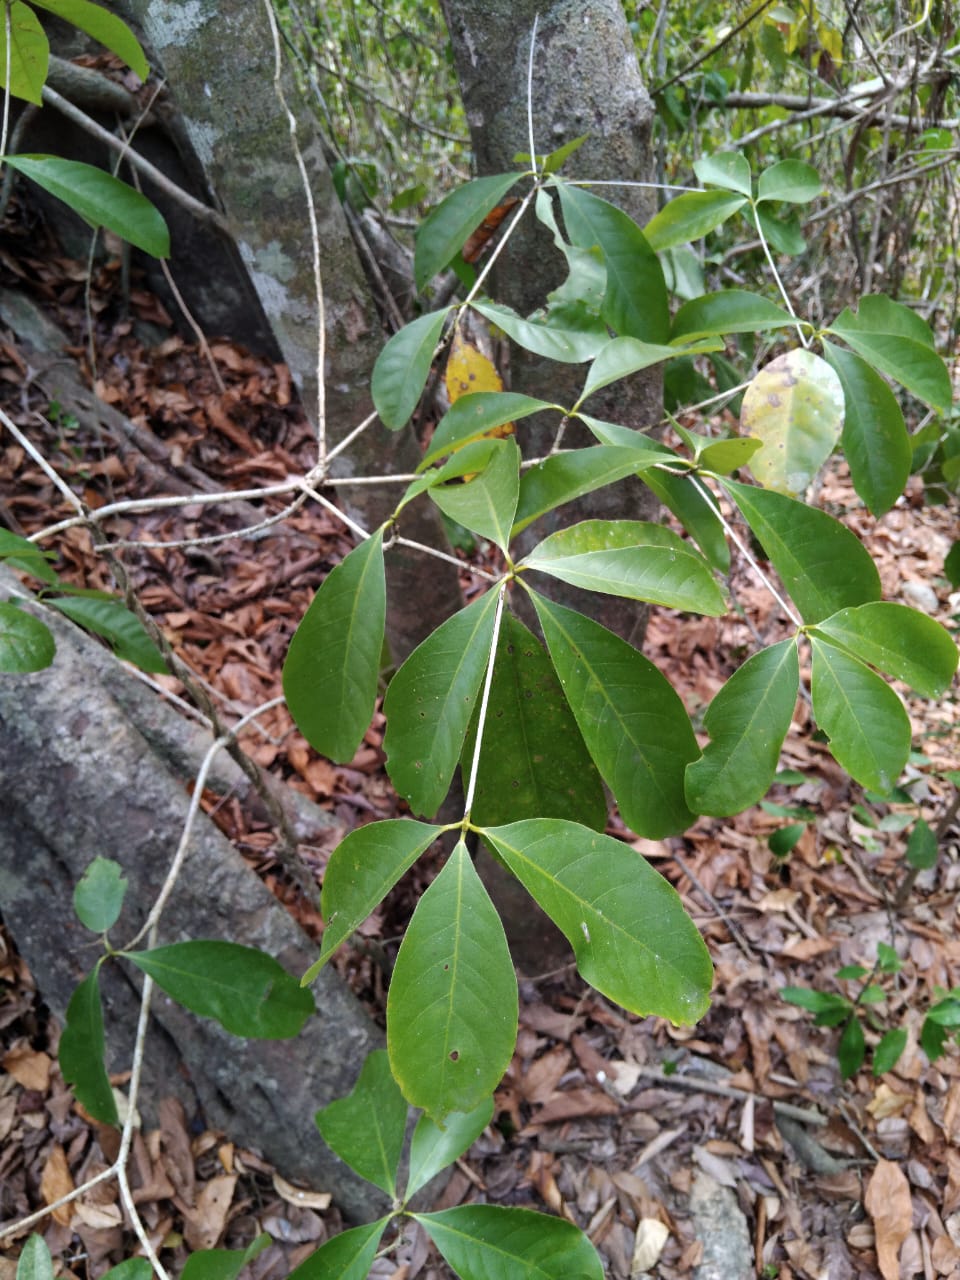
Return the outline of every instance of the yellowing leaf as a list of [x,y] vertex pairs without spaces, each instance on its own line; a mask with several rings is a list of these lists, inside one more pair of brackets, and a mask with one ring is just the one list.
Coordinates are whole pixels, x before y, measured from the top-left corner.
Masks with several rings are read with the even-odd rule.
[[755,477],[764,487],[794,496],[800,496],[812,482],[839,438],[844,416],[843,388],[838,375],[823,359],[804,349],[794,349],[774,359],[757,374],[744,394],[741,412],[741,422],[744,433],[762,441],[762,446],[750,459],[749,466]]
[[[444,377],[451,405],[462,396],[476,392],[503,392],[503,383],[495,364],[473,344],[463,338],[459,328],[454,335]],[[483,434],[491,436],[504,436],[514,433],[513,423],[507,423]]]

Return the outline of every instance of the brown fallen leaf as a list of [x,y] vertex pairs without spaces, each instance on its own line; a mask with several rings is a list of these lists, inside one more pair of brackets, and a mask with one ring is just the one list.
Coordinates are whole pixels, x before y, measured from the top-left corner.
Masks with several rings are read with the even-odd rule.
[[[41,1193],[46,1204],[51,1204],[74,1190],[75,1184],[69,1170],[64,1149],[57,1143],[52,1148],[41,1175]],[[52,1212],[53,1219],[64,1226],[69,1225],[73,1215],[73,1204],[65,1204]]]
[[51,1058],[44,1052],[35,1051],[24,1041],[10,1048],[2,1059],[2,1068],[24,1088],[44,1093],[48,1090],[50,1081]]
[[868,1184],[864,1204],[874,1223],[879,1268],[884,1280],[900,1280],[899,1251],[912,1226],[912,1207],[908,1182],[903,1172],[897,1164],[881,1159],[876,1166]]
[[225,1226],[237,1181],[237,1175],[222,1175],[212,1179],[202,1187],[197,1196],[195,1208],[185,1215],[184,1238],[191,1250],[211,1249],[216,1247]]

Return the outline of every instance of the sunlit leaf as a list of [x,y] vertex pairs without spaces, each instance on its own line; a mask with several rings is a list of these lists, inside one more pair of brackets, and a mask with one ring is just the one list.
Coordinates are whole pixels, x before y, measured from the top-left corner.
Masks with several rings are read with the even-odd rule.
[[505,305],[488,302],[474,301],[471,306],[525,350],[562,363],[581,363],[592,359],[609,338],[606,328],[599,332],[595,328],[583,329],[524,319]]
[[914,609],[897,603],[878,601],[838,612],[817,624],[817,633],[888,675],[903,681],[927,697],[939,697],[950,684],[958,666],[958,650],[949,633],[938,622]]
[[581,403],[598,390],[618,380],[662,362],[695,353],[718,350],[721,345],[718,341],[706,339],[691,343],[669,345],[644,342],[632,337],[618,337],[608,342],[598,354],[589,371],[580,398]]
[[758,372],[744,393],[740,416],[742,432],[761,441],[762,447],[750,460],[750,468],[757,480],[766,487],[796,496],[805,492],[832,451],[840,435],[844,414],[844,396],[840,379],[828,363],[808,350],[796,348],[774,359]]
[[419,469],[424,469],[442,457],[485,435],[506,423],[519,420],[541,411],[552,409],[563,412],[547,402],[518,393],[506,392],[475,392],[461,397],[453,404],[437,425]]
[[520,481],[520,492],[513,530],[514,536],[542,515],[572,500],[652,467],[659,461],[670,463],[674,456],[666,451],[645,453],[615,446],[594,446],[550,455],[534,466],[523,471]]

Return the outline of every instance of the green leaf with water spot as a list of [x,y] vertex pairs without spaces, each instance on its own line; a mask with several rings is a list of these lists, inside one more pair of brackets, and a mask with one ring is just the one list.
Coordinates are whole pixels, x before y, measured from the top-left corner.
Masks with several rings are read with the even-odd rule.
[[643,230],[650,246],[658,252],[699,239],[725,222],[747,202],[742,194],[717,191],[687,192],[669,201],[651,220]]
[[391,430],[398,430],[405,426],[416,408],[424,390],[449,307],[420,316],[393,335],[382,348],[374,366],[371,379],[371,392],[374,404],[383,424]]
[[460,482],[434,485],[429,490],[430,497],[445,515],[470,531],[493,542],[507,552],[519,495],[521,455],[514,439],[491,440],[490,459],[479,473]]
[[0,601],[0,672],[22,674],[41,670],[51,665],[55,655],[55,639],[45,624],[10,601]]
[[408,1108],[399,1087],[391,1074],[388,1056],[385,1050],[374,1050],[365,1060],[356,1084],[349,1094],[330,1103],[316,1112],[315,1122],[325,1142],[354,1172],[381,1189],[394,1200],[397,1193],[396,1177],[404,1140]]
[[95,1119],[105,1124],[114,1125],[119,1123],[116,1103],[104,1063],[105,1042],[102,1008],[98,982],[99,963],[73,992],[66,1013],[66,1021],[60,1040],[58,1055],[61,1070],[65,1082],[73,1085],[77,1099]]
[[425,1230],[449,1265],[462,1280],[603,1280],[603,1269],[599,1256],[587,1236],[572,1223],[527,1210],[487,1204],[472,1204],[432,1213],[411,1215]]
[[680,697],[659,670],[627,642],[589,618],[530,592],[565,694],[592,757],[614,795],[624,822],[639,834],[654,839],[684,831],[694,818],[684,799],[684,769],[699,753],[691,724]]
[[544,573],[582,588],[715,616],[726,612],[726,604],[707,562],[688,544],[667,528],[647,522],[592,520],[573,525],[547,537],[521,562],[522,567]]
[[817,725],[828,737],[830,750],[837,762],[860,784],[885,795],[892,790],[908,759],[911,742],[910,720],[897,694],[882,679],[856,658],[811,633],[810,638],[813,654],[811,693],[813,713]]
[[550,455],[521,474],[519,499],[512,533],[513,537],[544,514],[566,503],[630,476],[640,474],[661,461],[669,464],[674,458],[667,450],[642,453],[638,449],[604,445],[577,449]]
[[879,599],[881,592],[879,573],[873,560],[855,534],[828,514],[785,495],[726,479],[724,484],[768,556],[806,623],[817,623],[842,609]]
[[486,216],[524,175],[520,173],[508,173],[477,178],[455,189],[434,208],[417,231],[414,264],[414,273],[417,289],[421,292],[434,276],[448,266]]
[[303,735],[317,751],[340,764],[351,761],[371,721],[375,707],[385,623],[386,595],[383,555],[383,532],[382,528],[354,548],[326,577],[298,626],[289,647],[282,674],[284,695],[290,712]]
[[492,1120],[494,1104],[492,1097],[484,1100],[468,1113],[453,1112],[448,1115],[442,1129],[427,1115],[422,1115],[418,1121],[411,1140],[408,1179],[403,1198],[408,1201],[439,1172],[464,1154]]
[[845,609],[818,623],[817,634],[888,675],[902,681],[926,697],[939,697],[952,681],[958,665],[958,649],[948,631],[940,624],[923,613],[898,603],[877,601],[854,608]]
[[762,799],[773,782],[783,742],[790,727],[799,687],[799,669],[796,638],[790,638],[754,654],[731,676],[712,701],[704,716],[704,727],[712,739],[701,756],[687,767],[685,787],[686,800],[695,813],[730,817]]
[[832,452],[840,435],[844,414],[844,396],[840,379],[828,363],[808,350],[796,348],[773,359],[752,379],[743,396],[740,419],[743,433],[760,441],[762,446],[750,459],[750,468],[759,483],[765,487],[796,496],[804,493]]
[[922,318],[909,308],[883,295],[869,295],[860,299],[856,312],[847,307],[825,331],[839,337],[871,366],[894,379],[919,399],[943,413],[949,412],[953,397],[950,376],[944,361],[935,350],[932,333]]
[[516,1042],[518,1011],[517,981],[500,918],[479,878],[462,840],[418,903],[400,947],[390,985],[387,1006],[387,1041],[392,1071],[408,1102],[424,1110],[440,1125],[451,1112],[470,1112],[492,1093],[508,1067]]
[[384,746],[387,756],[387,770],[395,788],[417,813],[434,815],[449,790],[488,661],[493,630],[497,593],[492,590],[446,621],[409,656],[390,682],[384,703],[387,725]]
[[662,1016],[678,1024],[692,1024],[706,1012],[713,973],[707,949],[675,890],[632,847],[574,823],[539,818],[480,831],[483,838],[556,923],[573,947],[581,976],[603,994],[634,1014]]

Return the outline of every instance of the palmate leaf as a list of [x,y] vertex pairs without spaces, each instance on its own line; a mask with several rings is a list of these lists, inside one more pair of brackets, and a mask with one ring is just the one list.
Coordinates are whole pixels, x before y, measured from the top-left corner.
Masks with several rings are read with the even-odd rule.
[[519,495],[521,455],[515,440],[490,440],[491,454],[485,467],[477,474],[460,483],[434,485],[429,490],[430,498],[447,516],[474,533],[493,542],[506,553],[508,547]]
[[572,1223],[528,1210],[494,1205],[464,1205],[434,1213],[412,1215],[423,1227],[445,1259],[462,1280],[603,1280],[603,1269],[599,1256],[587,1236]]
[[420,316],[393,335],[384,346],[376,360],[371,379],[371,395],[381,420],[390,430],[398,430],[405,426],[416,408],[425,387],[449,307]]
[[390,1214],[374,1222],[350,1229],[335,1236],[310,1255],[288,1275],[287,1280],[366,1280],[377,1253],[380,1240],[390,1220]]
[[640,835],[655,839],[684,830],[695,818],[684,800],[684,769],[699,754],[695,736],[683,704],[670,683],[654,665],[628,643],[589,618],[530,592],[555,666],[568,701],[592,757],[614,795],[625,823]]
[[392,1199],[397,1195],[396,1176],[404,1141],[408,1108],[399,1087],[391,1074],[386,1050],[376,1050],[368,1054],[354,1089],[346,1096],[335,1100],[316,1112],[315,1122],[325,1142],[355,1172],[381,1189]]
[[64,1081],[73,1085],[76,1098],[94,1118],[104,1124],[116,1125],[118,1121],[117,1106],[104,1064],[105,1043],[102,1008],[98,983],[99,964],[74,990],[67,1009],[65,1026],[60,1039],[59,1060]]
[[441,625],[408,657],[391,681],[383,704],[388,723],[383,745],[387,756],[387,770],[395,788],[416,813],[434,815],[447,794],[459,757],[489,656],[498,593],[490,591]]
[[824,355],[839,377],[844,392],[845,410],[842,444],[855,489],[873,515],[879,515],[890,509],[905,487],[912,466],[912,450],[902,411],[896,397],[882,377],[861,356],[824,341]]
[[418,903],[399,950],[389,990],[387,1006],[387,1040],[392,1072],[408,1101],[442,1124],[451,1112],[470,1112],[492,1093],[508,1067],[516,1041],[518,1014],[517,982],[501,921],[461,841]]
[[873,560],[855,534],[828,514],[785,495],[727,480],[725,485],[777,571],[784,585],[796,604],[805,622],[817,623],[841,609],[879,599],[881,592],[879,573]]
[[272,957],[256,949],[225,941],[187,941],[140,952],[123,952],[125,958],[149,976],[172,998],[198,1015],[214,1019],[235,1036],[250,1038],[281,1039],[296,1036],[315,1007],[312,996]]
[[885,795],[892,790],[908,759],[911,742],[910,720],[897,694],[877,675],[856,658],[811,634],[810,638],[813,654],[811,693],[813,712],[817,725],[828,737],[830,750],[837,762],[861,785]]
[[665,527],[646,522],[588,520],[546,537],[521,563],[521,567],[542,572],[585,589],[719,617],[726,610],[724,599],[708,565],[691,546]]
[[740,667],[717,694],[704,716],[704,727],[712,739],[701,757],[687,767],[685,789],[687,801],[694,812],[716,816],[732,816],[760,800],[770,787],[777,769],[781,747],[791,722],[798,692],[799,672],[796,638],[791,638],[754,654]]
[[307,741],[322,754],[339,763],[350,762],[371,722],[375,706],[385,622],[386,595],[383,556],[383,532],[381,528],[354,548],[327,576],[303,617],[291,641],[282,673],[284,694],[291,714]]
[[820,622],[814,633],[894,678],[901,680],[928,698],[940,696],[950,684],[958,666],[958,650],[949,633],[935,620],[909,607],[893,602],[876,602],[843,610]]
[[870,365],[893,378],[919,399],[943,413],[948,413],[952,402],[952,387],[949,373],[944,362],[935,350],[931,331],[922,318],[905,306],[883,295],[869,295],[860,299],[856,313],[847,307],[826,331],[838,336]]
[[618,335],[636,338],[649,343],[665,343],[669,330],[669,313],[666,286],[659,260],[635,222],[619,208],[579,188],[560,183],[558,187],[565,224],[572,243],[585,249],[597,244],[602,251],[607,270],[607,282],[602,308],[602,317]]
[[409,1174],[404,1196],[406,1202],[441,1170],[464,1154],[487,1126],[493,1117],[494,1103],[491,1097],[486,1099],[469,1113],[449,1113],[442,1129],[426,1115],[422,1115],[418,1121],[412,1137],[409,1161]]
[[[565,818],[602,830],[607,821],[607,805],[601,781],[571,711],[552,664],[539,641],[518,619],[504,612],[500,633],[471,815],[472,821],[484,825],[537,816]],[[477,719],[476,714],[463,750],[463,771],[468,772],[473,759]]]
[[708,951],[675,890],[632,847],[569,821],[539,819],[480,830],[480,834],[559,927],[573,947],[581,976],[601,993],[635,1014],[663,1016],[675,1023],[693,1024],[709,1005],[712,970]]
[[524,175],[520,173],[510,173],[477,178],[454,190],[431,212],[421,225],[417,234],[414,267],[415,284],[421,292],[437,272],[443,270],[462,249],[465,242],[486,216]]

